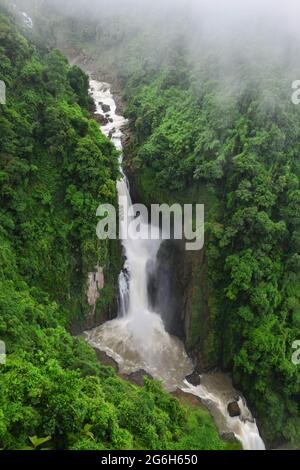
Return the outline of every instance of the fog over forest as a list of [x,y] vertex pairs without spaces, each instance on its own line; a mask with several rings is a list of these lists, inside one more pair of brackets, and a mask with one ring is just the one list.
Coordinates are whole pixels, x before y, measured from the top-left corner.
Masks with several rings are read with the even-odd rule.
[[[6,101],[0,107],[0,346],[4,344],[7,364],[0,365],[0,449],[35,448],[108,451],[129,449],[174,450],[300,449],[300,105],[300,0],[0,0],[0,82],[6,91]],[[145,237],[101,237],[96,229],[103,214],[116,214],[124,196],[129,208],[134,203],[167,207],[200,205],[205,211],[203,248],[189,252],[184,239],[155,240]],[[159,223],[141,216],[133,219],[143,235]]]
[[[166,60],[170,50],[179,44],[186,49],[186,58],[197,66],[206,58],[212,57],[215,64],[220,68],[214,71],[216,79],[232,75],[232,68],[236,67],[234,73],[238,76],[238,68],[245,65],[256,70],[262,67],[266,70],[260,70],[261,80],[271,78],[274,64],[289,80],[297,79],[297,71],[300,67],[300,33],[298,25],[298,19],[300,15],[300,3],[296,0],[160,0],[67,0],[63,2],[59,0],[16,0],[17,5],[34,16],[34,12],[45,13],[45,18],[50,14],[58,17],[62,16],[76,22],[75,29],[84,29],[84,25],[89,24],[89,28],[94,28],[97,32],[98,43],[110,48],[118,42],[121,51],[128,51],[136,40],[140,45],[139,53],[159,62]],[[109,29],[111,36],[104,40]],[[61,35],[65,34],[62,27]]]

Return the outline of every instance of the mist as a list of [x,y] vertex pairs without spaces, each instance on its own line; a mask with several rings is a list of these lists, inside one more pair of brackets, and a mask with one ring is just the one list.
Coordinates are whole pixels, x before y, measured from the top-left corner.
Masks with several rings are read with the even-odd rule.
[[179,47],[184,51],[185,58],[200,76],[203,72],[207,76],[211,73],[216,80],[228,79],[233,82],[232,74],[238,76],[240,68],[243,68],[243,76],[252,75],[262,82],[271,79],[275,73],[288,81],[297,80],[300,67],[300,32],[297,21],[300,16],[300,3],[296,0],[99,0],[24,0],[14,0],[19,8],[38,18],[36,23],[43,33],[46,25],[40,20],[43,14],[46,22],[51,15],[53,24],[52,33],[55,37],[54,45],[65,50],[65,44],[73,45],[73,37],[81,35],[81,41],[85,50],[92,48],[92,55],[97,54],[104,67],[119,69],[121,75],[130,74],[126,71],[137,56],[148,63],[149,68],[156,69],[167,63]]
[[62,2],[58,0],[17,0],[10,2],[18,5],[22,8],[29,8],[33,13],[35,9],[49,8],[70,16],[95,19],[106,18],[110,16],[126,16],[135,21],[137,25],[146,23],[154,19],[158,20],[167,28],[172,27],[174,20],[185,19],[194,27],[189,31],[190,35],[200,30],[204,34],[212,38],[217,37],[224,39],[229,39],[235,37],[237,33],[240,38],[257,34],[262,37],[274,33],[273,40],[278,40],[278,36],[287,35],[294,38],[294,40],[299,40],[300,36],[298,25],[298,20],[300,13],[300,6],[298,0],[168,0],[66,0]]
[[298,0],[167,0],[67,0],[63,2],[59,0],[20,0],[15,2],[34,9],[39,6],[52,8],[63,13],[75,16],[94,19],[106,18],[110,16],[126,16],[135,21],[136,25],[141,25],[155,19],[167,28],[172,28],[175,20],[186,19],[194,28],[186,32],[191,36],[195,33],[200,31],[209,38],[234,39],[237,35],[241,38],[250,37],[258,34],[262,39],[273,33],[273,40],[278,41],[279,37],[287,36],[299,41],[300,37],[298,22],[300,7]]

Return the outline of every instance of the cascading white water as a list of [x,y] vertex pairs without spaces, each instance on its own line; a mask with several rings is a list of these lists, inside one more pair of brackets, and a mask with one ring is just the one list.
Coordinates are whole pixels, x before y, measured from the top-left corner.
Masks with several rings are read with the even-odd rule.
[[[125,267],[119,277],[119,313],[116,319],[85,333],[88,342],[106,353],[118,362],[120,371],[124,373],[130,373],[143,368],[155,378],[160,380],[168,390],[174,390],[178,388],[201,398],[210,409],[219,427],[222,432],[233,432],[243,445],[245,450],[263,450],[265,446],[259,434],[257,426],[244,400],[240,398],[239,403],[241,410],[241,417],[230,418],[227,409],[228,403],[237,395],[228,376],[220,373],[204,374],[201,378],[201,386],[194,387],[186,381],[185,377],[193,371],[193,365],[185,350],[183,343],[178,339],[168,334],[165,328],[161,317],[150,309],[147,288],[147,264],[156,259],[161,240],[148,240],[141,236],[138,240],[128,237],[122,241],[126,259]],[[96,114],[105,115],[109,122],[102,127],[102,131],[111,138],[117,149],[122,150],[122,129],[126,122],[124,118],[116,114],[116,105],[108,84],[90,80],[91,93],[96,105]],[[132,203],[125,175],[118,184],[118,193],[120,199],[126,197],[129,207]],[[149,233],[149,224],[141,222],[140,233]],[[103,113],[102,104],[108,105],[110,110],[107,114]],[[121,223],[121,232],[125,230]]]
[[29,15],[25,12],[22,12],[22,14],[24,25],[30,29],[34,28],[33,27],[33,21]]

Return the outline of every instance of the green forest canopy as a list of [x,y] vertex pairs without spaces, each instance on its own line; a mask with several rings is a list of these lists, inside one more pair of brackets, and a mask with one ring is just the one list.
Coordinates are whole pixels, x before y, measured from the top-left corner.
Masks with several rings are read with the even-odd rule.
[[80,449],[85,450],[108,449],[221,449],[240,447],[221,440],[207,410],[198,407],[182,406],[155,381],[147,380],[143,389],[119,378],[112,369],[99,365],[94,351],[81,339],[72,337],[68,331],[71,321],[85,316],[86,273],[99,262],[106,266],[110,263],[108,243],[95,239],[96,209],[101,201],[116,203],[116,181],[118,177],[118,155],[109,140],[100,133],[98,124],[89,118],[88,78],[77,66],[71,67],[58,50],[38,49],[23,36],[6,16],[0,14],[0,77],[7,85],[7,105],[0,107],[0,192],[1,196],[0,219],[0,339],[6,343],[7,363],[0,366],[0,449]]

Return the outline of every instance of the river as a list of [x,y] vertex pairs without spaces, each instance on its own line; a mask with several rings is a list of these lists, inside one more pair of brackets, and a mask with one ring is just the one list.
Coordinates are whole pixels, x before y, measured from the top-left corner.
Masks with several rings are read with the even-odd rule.
[[[258,429],[244,398],[233,388],[230,376],[219,372],[214,372],[201,375],[201,385],[195,387],[186,381],[185,377],[193,372],[194,368],[191,360],[186,353],[184,345],[179,339],[171,335],[166,331],[160,315],[150,310],[147,285],[147,265],[157,258],[161,240],[130,239],[130,237],[122,241],[126,260],[124,268],[119,277],[120,305],[117,318],[85,333],[86,340],[93,346],[105,352],[119,364],[120,372],[127,374],[138,370],[143,369],[162,382],[165,388],[171,391],[179,389],[200,397],[210,410],[221,433],[234,433],[236,437],[242,444],[245,450],[264,450],[265,446],[260,436]],[[122,151],[122,129],[126,123],[126,119],[117,114],[117,107],[109,85],[92,79],[89,84],[96,107],[96,114],[104,115],[102,105],[108,105],[110,110],[105,114],[109,122],[101,128],[103,133],[110,137],[117,149]],[[127,203],[131,205],[130,190],[124,173],[122,178],[118,183],[118,198],[127,198]],[[228,415],[227,407],[230,402],[238,398],[242,416],[232,418]],[[141,232],[149,230],[149,225],[141,220]],[[122,169],[122,156],[119,162]]]

